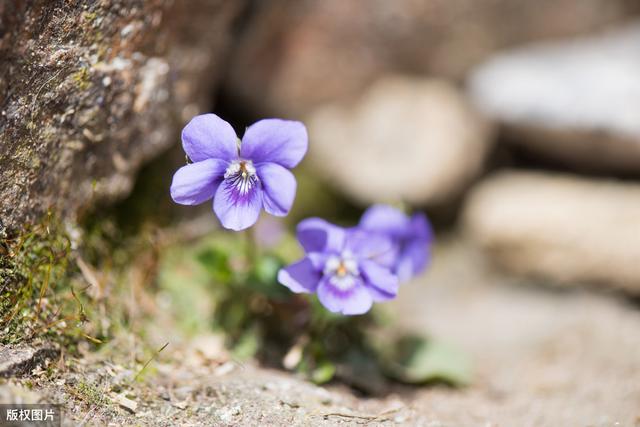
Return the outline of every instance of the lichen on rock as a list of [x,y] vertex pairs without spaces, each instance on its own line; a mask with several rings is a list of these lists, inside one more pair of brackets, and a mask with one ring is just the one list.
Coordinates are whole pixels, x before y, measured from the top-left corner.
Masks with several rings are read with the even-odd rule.
[[230,39],[230,27],[244,2],[144,0],[129,1],[121,0],[54,2],[40,0],[31,2],[3,2],[0,7],[0,127],[0,215],[10,233],[18,233],[25,223],[37,221],[49,208],[58,211],[64,217],[73,217],[91,201],[120,197],[130,189],[133,175],[142,163],[175,142],[179,121],[205,107]]

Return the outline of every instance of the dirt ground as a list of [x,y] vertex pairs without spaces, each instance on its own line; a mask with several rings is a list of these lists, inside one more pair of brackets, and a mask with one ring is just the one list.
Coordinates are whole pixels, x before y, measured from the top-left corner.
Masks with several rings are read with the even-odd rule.
[[44,371],[29,377],[0,384],[0,401],[45,401],[64,402],[66,425],[144,425],[165,426],[348,425],[480,426],[484,427],[533,426],[640,427],[640,306],[626,297],[596,289],[564,289],[507,277],[491,270],[479,252],[463,241],[450,239],[436,248],[432,267],[424,277],[401,288],[400,297],[388,307],[398,314],[401,327],[428,333],[462,348],[474,360],[475,382],[466,389],[398,387],[384,398],[362,398],[339,384],[320,388],[285,372],[262,368],[253,364],[219,360],[215,337],[203,337],[168,347],[149,367],[152,373],[133,383],[124,380],[133,374],[99,355],[90,355],[75,362],[75,368],[45,378]]
[[454,242],[437,252],[433,268],[422,281],[404,288],[396,305],[406,326],[424,330],[458,345],[473,357],[476,370],[476,379],[473,386],[462,392],[425,389],[417,391],[408,402],[419,413],[443,425],[486,426],[640,426],[640,307],[622,296],[591,289],[561,289],[501,276],[491,271],[478,252],[461,242]]

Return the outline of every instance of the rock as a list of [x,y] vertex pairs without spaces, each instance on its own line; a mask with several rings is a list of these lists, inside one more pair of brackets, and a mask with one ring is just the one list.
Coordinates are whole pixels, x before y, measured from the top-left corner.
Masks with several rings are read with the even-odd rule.
[[115,393],[111,393],[111,400],[130,412],[135,413],[138,408],[138,403],[135,401],[130,399],[123,393],[119,394]]
[[244,3],[200,0],[177,1],[145,0],[107,0],[92,2],[55,2],[37,0],[29,2],[0,2],[0,184],[0,216],[8,230],[19,230],[25,222],[34,221],[49,208],[70,217],[93,200],[114,198],[126,194],[132,184],[132,176],[143,162],[177,141],[178,126],[207,105],[231,37],[230,27]]
[[530,151],[572,167],[598,171],[639,174],[640,166],[640,22],[625,29],[589,38],[533,46],[499,54],[477,69],[470,79],[470,92],[481,110],[505,124],[508,140]]
[[34,369],[42,364],[48,359],[52,359],[58,356],[60,350],[50,345],[46,345],[33,347],[24,345],[18,346],[6,346],[0,344],[0,377],[13,377],[28,374]]
[[307,121],[311,140],[309,160],[318,171],[338,189],[348,194],[364,204],[383,201],[404,201],[414,204],[438,204],[455,198],[482,169],[483,162],[490,147],[490,128],[471,109],[456,88],[443,81],[395,77],[389,77],[378,81],[353,107],[331,106],[322,108],[311,114]]
[[0,404],[11,404],[15,405],[28,404],[37,404],[45,400],[41,394],[32,390],[26,386],[10,383],[12,382],[3,382],[0,386]]
[[263,111],[295,116],[312,109],[323,103],[356,98],[375,80],[387,73],[422,74],[459,79],[464,77],[469,69],[497,50],[531,41],[581,34],[627,19],[640,11],[640,3],[626,0],[425,0],[354,0],[346,2],[339,0],[279,0],[268,2],[256,2],[257,12],[241,39],[229,73],[229,91],[242,99],[242,104]]
[[593,283],[607,285],[640,295],[640,219],[640,184],[528,172],[504,172],[487,180],[474,189],[465,207],[464,218],[468,231],[501,265],[518,274],[536,276],[560,283]]

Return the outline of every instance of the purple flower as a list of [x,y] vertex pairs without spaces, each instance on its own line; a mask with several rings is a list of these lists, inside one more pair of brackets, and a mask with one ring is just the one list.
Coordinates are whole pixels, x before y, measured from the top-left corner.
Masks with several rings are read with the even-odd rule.
[[372,234],[356,228],[346,229],[336,226],[318,218],[311,218],[301,222],[297,228],[297,237],[306,254],[303,259],[279,271],[278,281],[296,293],[311,293],[316,292],[320,301],[328,310],[348,315],[362,314],[368,311],[374,302],[390,300],[396,296],[398,289],[398,278],[387,268],[376,260],[393,250],[393,242],[387,237],[381,234]]
[[213,198],[213,209],[225,228],[236,230],[246,229],[256,222],[262,208],[271,215],[285,216],[292,207],[296,190],[296,181],[290,170],[299,163],[307,151],[308,138],[305,126],[300,122],[277,119],[267,119],[261,120],[248,127],[240,143],[230,124],[213,114],[195,116],[182,130],[182,142],[185,152],[194,163],[182,167],[175,173],[170,191],[173,199],[176,203],[187,205],[198,205]]
[[433,231],[425,213],[416,213],[410,218],[399,210],[387,205],[374,205],[365,211],[359,224],[359,228],[390,237],[394,243],[397,251],[395,259],[389,265],[389,258],[381,262],[386,265],[391,267],[393,272],[397,275],[400,281],[406,281],[422,272],[428,264],[430,256],[430,248],[433,238]]

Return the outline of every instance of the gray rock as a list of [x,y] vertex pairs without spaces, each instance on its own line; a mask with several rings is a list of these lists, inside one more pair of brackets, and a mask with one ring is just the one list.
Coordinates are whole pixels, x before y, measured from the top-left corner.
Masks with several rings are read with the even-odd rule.
[[496,56],[477,69],[470,79],[470,93],[481,110],[505,124],[510,141],[525,147],[531,151],[571,166],[596,170],[638,174],[640,166],[640,22],[625,29],[590,38],[538,45],[507,52]]
[[0,377],[14,377],[29,374],[32,370],[41,365],[48,359],[53,359],[59,355],[59,350],[55,347],[48,345],[37,346],[33,347],[24,345],[18,346],[7,346],[0,344]]
[[239,49],[232,62],[232,71],[228,74],[230,91],[258,111],[275,111],[281,114],[297,116],[327,102],[348,101],[358,97],[374,81],[388,73],[405,73],[462,79],[472,67],[480,63],[498,50],[533,41],[588,33],[630,18],[640,11],[640,2],[624,0],[383,0],[277,0],[266,2],[255,2],[258,11],[238,44]]
[[155,0],[109,0],[98,2],[54,2],[38,0],[29,2],[0,2],[0,167],[0,216],[8,230],[19,230],[27,221],[34,221],[50,208],[70,217],[94,200],[115,198],[127,193],[132,184],[132,176],[142,163],[177,141],[179,126],[207,105],[231,37],[230,27],[244,2],[193,0],[170,2]]
[[528,172],[504,172],[488,179],[473,190],[465,207],[464,218],[467,230],[473,237],[499,264],[518,274],[535,276],[565,284],[595,283],[618,288],[640,295],[640,184]]
[[455,87],[443,81],[400,77],[388,77],[376,83],[355,105],[348,107],[333,105],[318,109],[307,119],[311,141],[309,161],[334,186],[364,204],[385,201],[390,202],[403,201],[415,204],[439,204],[450,200],[460,194],[474,177],[480,173],[491,142],[489,126],[469,107],[464,98]]

